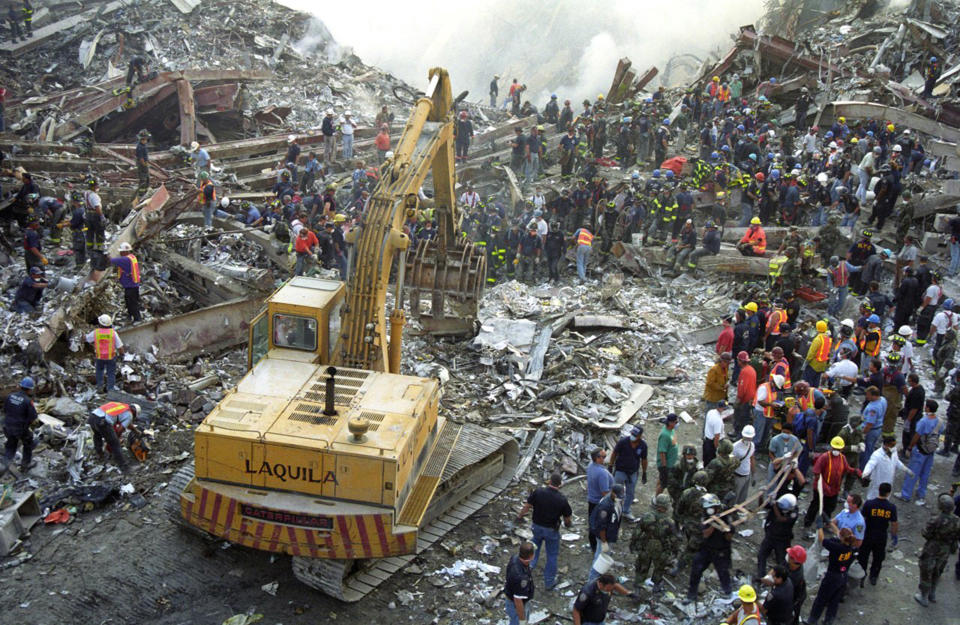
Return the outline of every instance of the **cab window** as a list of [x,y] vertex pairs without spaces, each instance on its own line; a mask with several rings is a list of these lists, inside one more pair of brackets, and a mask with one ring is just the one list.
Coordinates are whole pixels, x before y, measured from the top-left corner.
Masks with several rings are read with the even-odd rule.
[[248,358],[248,367],[251,368],[258,363],[269,350],[269,339],[268,318],[265,313],[261,313],[254,321],[251,327],[250,338],[250,346]]
[[276,347],[313,351],[317,350],[317,319],[276,313],[273,317],[273,342]]

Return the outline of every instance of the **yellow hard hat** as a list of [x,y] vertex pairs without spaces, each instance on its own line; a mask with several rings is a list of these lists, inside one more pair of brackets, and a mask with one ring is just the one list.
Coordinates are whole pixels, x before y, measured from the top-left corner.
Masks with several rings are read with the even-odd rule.
[[754,302],[749,302],[743,307],[747,310],[751,312],[757,312],[758,308],[758,305]]
[[603,100],[604,98],[605,97],[601,94],[598,94],[597,97],[598,100]]
[[756,601],[757,596],[755,590],[752,586],[748,584],[743,584],[739,589],[737,594],[741,601],[750,603]]
[[888,131],[892,132],[896,129],[895,128],[894,124],[890,123],[886,127]]
[[821,320],[816,322],[816,330],[821,333],[825,333],[828,329],[828,324],[823,320]]
[[342,214],[336,214],[333,219],[334,223],[338,223],[346,221],[346,216]]
[[713,76],[712,79],[712,81],[717,82],[719,82],[720,79],[719,76]]
[[855,144],[859,143],[859,139],[857,137],[853,137],[849,140],[851,144]]
[[761,225],[761,219],[760,221],[759,217],[753,217],[750,222],[751,224],[756,225]]
[[841,450],[845,447],[845,443],[842,437],[836,436],[831,440],[830,444],[832,448],[837,450]]
[[842,116],[838,118],[838,120],[841,124],[846,122],[845,117]]

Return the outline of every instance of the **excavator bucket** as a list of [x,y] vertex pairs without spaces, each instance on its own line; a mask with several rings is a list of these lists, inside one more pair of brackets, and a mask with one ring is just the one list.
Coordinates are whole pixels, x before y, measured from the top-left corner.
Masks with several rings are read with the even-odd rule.
[[[477,316],[478,306],[486,280],[486,258],[484,250],[462,236],[445,250],[441,250],[436,240],[421,240],[413,254],[408,254],[406,271],[409,277],[410,292],[409,297],[410,309],[424,331],[434,335],[474,335],[477,330]],[[424,304],[425,300],[430,303],[428,309]]]

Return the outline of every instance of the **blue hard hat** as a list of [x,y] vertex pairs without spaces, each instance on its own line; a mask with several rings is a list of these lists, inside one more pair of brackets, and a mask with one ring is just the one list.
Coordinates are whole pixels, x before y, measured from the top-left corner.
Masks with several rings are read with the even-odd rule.
[[20,387],[24,389],[31,389],[35,388],[35,383],[32,377],[28,376],[22,379],[20,383]]
[[769,160],[773,160],[774,158],[774,154],[772,153],[768,153],[766,157]]
[[634,172],[631,174],[631,178],[634,179],[639,179],[640,177],[639,172]]
[[644,101],[646,102],[644,103],[652,103],[653,101],[653,100],[652,96],[648,96]]
[[775,84],[777,81],[775,77],[771,77],[769,80],[769,81],[771,84]]
[[954,303],[952,298],[948,298],[943,302],[942,307],[946,310],[952,310],[953,306]]
[[730,150],[730,149],[729,145],[724,145],[719,149],[724,152],[729,152]]
[[829,139],[834,137],[834,133],[831,131],[827,131],[825,134],[825,138],[828,139]]
[[666,169],[665,175],[667,179],[673,179],[675,174],[674,173],[673,171],[668,169],[667,171]]
[[551,99],[557,99],[558,96],[555,94],[551,94]]
[[664,124],[662,125],[669,125],[670,123],[670,119],[668,118],[664,118],[662,123]]
[[866,322],[874,324],[879,324],[880,320],[879,316],[875,314],[871,314],[868,318]]
[[938,60],[936,56],[931,56],[930,58],[930,62],[933,63],[937,62]]
[[873,131],[867,131],[866,135],[871,138],[875,136],[874,135]]
[[750,153],[747,157],[753,161],[757,161],[758,156],[754,153]]
[[736,128],[740,131],[742,132],[745,131],[745,127],[743,124],[739,124]]
[[652,177],[654,178],[658,178],[660,177],[660,173],[659,169],[652,171]]
[[715,151],[711,153],[711,159],[714,160],[718,160],[720,157],[719,153]]
[[775,179],[779,179],[781,171],[777,169],[773,169],[775,170],[772,170],[770,175],[772,179],[777,180]]

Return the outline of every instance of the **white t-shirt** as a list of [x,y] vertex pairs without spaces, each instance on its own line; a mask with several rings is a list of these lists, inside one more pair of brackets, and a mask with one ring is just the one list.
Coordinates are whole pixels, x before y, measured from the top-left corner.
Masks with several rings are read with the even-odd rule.
[[344,119],[341,124],[341,131],[342,135],[349,136],[353,136],[356,123],[352,119],[348,120]]
[[944,335],[948,330],[957,326],[957,315],[952,311],[940,310],[934,317],[931,325],[937,329],[937,335]]
[[537,232],[539,236],[544,237],[549,233],[549,227],[546,220],[541,219],[536,221]]
[[757,388],[754,406],[758,409],[762,408],[759,402],[762,401],[766,401],[768,397],[767,388],[766,384],[760,384]]
[[[849,359],[845,359],[837,362],[830,366],[826,372],[827,378],[839,378],[839,376],[850,377],[858,377],[859,369],[855,363]],[[849,386],[854,383],[844,379],[838,379],[840,386],[844,387]]]
[[941,288],[937,285],[930,285],[926,290],[924,296],[926,298],[930,298],[930,302],[933,304],[937,304],[942,292]]
[[870,151],[862,159],[859,164],[859,169],[864,170],[869,169],[871,174],[875,167],[875,159],[874,155],[872,151]]
[[898,254],[898,258],[905,263],[909,261],[916,261],[918,256],[918,248],[914,245],[905,245]]
[[911,342],[907,341],[901,348],[901,360],[902,366],[901,370],[904,371],[912,370],[912,360],[914,356],[914,349]]
[[85,205],[86,209],[93,210],[101,207],[101,199],[99,195],[95,192],[91,190],[84,191]]
[[476,192],[471,193],[465,192],[460,196],[460,202],[472,208],[476,207],[480,200],[480,195]]
[[712,409],[707,412],[704,428],[704,438],[712,440],[718,434],[722,437],[724,433],[724,427],[722,415],[717,409]]
[[532,203],[536,209],[543,209],[546,203],[544,194],[534,194],[532,197]]
[[742,476],[747,476],[750,472],[750,460],[754,455],[756,449],[753,442],[740,439],[733,446],[733,456],[741,460],[736,470],[736,474]]

